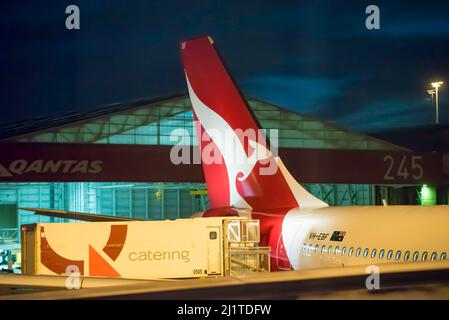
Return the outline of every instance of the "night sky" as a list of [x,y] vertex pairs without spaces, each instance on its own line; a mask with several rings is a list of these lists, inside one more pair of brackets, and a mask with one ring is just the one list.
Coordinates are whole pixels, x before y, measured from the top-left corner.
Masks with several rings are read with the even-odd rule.
[[[92,1],[26,1],[1,2],[0,8],[1,60],[0,123],[4,123],[76,111],[94,110],[101,106],[117,102],[127,102],[141,98],[155,98],[186,92],[178,45],[182,39],[200,35],[210,35],[243,92],[248,95],[333,122],[341,126],[364,132],[378,131],[394,127],[430,125],[434,122],[434,109],[426,93],[430,80],[442,80],[447,83],[440,91],[441,122],[449,123],[449,1],[354,1],[350,0],[260,1]],[[366,30],[365,25],[365,7],[374,3],[380,7],[380,30]],[[67,30],[65,8],[70,4],[78,5],[81,12],[81,30]]]

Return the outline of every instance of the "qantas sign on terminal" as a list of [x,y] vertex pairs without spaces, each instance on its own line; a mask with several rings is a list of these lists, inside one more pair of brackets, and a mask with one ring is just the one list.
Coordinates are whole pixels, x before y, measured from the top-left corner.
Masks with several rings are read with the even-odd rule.
[[86,173],[95,174],[100,173],[103,169],[103,161],[99,160],[46,160],[38,159],[33,161],[29,161],[24,159],[17,159],[12,161],[6,166],[0,163],[0,176],[5,177],[10,177],[15,175],[19,175],[31,173],[45,174],[52,173]]

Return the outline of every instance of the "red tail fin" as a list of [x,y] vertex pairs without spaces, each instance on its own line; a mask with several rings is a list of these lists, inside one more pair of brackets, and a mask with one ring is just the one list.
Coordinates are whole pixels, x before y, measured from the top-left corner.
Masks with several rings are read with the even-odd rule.
[[322,206],[327,205],[306,192],[291,176],[282,164],[279,158],[269,150],[266,136],[260,129],[258,124],[215,50],[212,39],[208,37],[203,37],[182,42],[181,52],[184,65],[187,83],[195,117],[201,156],[212,208],[234,207],[241,208],[251,208],[255,210],[268,210],[280,208],[293,208],[302,205]]

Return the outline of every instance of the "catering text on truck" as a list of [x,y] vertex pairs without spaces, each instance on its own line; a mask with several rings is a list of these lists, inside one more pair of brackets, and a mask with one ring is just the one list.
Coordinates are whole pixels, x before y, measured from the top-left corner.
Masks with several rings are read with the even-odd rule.
[[269,247],[258,247],[260,239],[259,221],[240,217],[214,217],[156,221],[93,222],[83,223],[41,223],[22,226],[21,232],[22,240],[22,273],[27,274],[52,275],[63,275],[77,270],[83,276],[118,277],[135,279],[208,277],[228,275],[240,272],[264,272],[270,270]]

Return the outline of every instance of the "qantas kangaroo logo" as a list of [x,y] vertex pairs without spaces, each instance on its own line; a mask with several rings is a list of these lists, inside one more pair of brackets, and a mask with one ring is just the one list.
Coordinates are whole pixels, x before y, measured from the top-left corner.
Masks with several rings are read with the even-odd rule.
[[[228,123],[200,100],[191,86],[187,76],[186,76],[189,91],[194,111],[206,133],[211,139],[210,143],[214,145],[222,156],[227,170],[228,178],[228,182],[230,186],[230,201],[240,208],[250,208],[251,206],[246,202],[238,191],[238,187],[231,187],[242,183],[252,174],[275,174],[277,170],[277,165],[270,151],[263,145],[259,142],[248,138],[248,150],[247,152],[242,144],[242,138],[238,136],[236,130],[230,127]],[[208,163],[207,155],[203,151],[202,158],[204,162]],[[268,168],[261,164],[268,162],[269,166]],[[255,168],[260,172],[254,173]],[[258,134],[259,138],[262,135]]]

